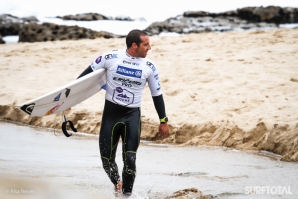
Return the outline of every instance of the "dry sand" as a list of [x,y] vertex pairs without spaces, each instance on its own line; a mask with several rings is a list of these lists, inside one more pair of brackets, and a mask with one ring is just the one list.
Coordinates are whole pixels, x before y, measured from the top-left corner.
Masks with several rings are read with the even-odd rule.
[[[298,29],[281,29],[265,31],[193,34],[177,37],[151,37],[152,50],[148,56],[158,65],[170,128],[170,135],[164,141],[157,136],[158,119],[148,87],[145,88],[142,104],[142,114],[143,124],[142,139],[151,140],[161,143],[173,143],[185,145],[209,145],[226,146],[241,149],[267,150],[283,156],[282,160],[289,161],[298,161]],[[106,51],[125,47],[125,38],[119,39],[104,39],[31,43],[20,43],[0,46],[0,90],[0,118],[16,121],[38,126],[55,127],[56,121],[58,128],[62,120],[60,116],[31,117],[20,112],[14,106],[40,96],[75,79],[93,60]],[[74,122],[80,132],[98,134],[104,102],[104,91],[99,93],[71,109],[67,117]]]

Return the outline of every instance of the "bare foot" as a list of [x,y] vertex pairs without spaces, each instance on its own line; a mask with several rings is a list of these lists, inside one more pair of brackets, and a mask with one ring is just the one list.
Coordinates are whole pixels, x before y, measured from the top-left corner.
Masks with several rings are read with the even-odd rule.
[[122,191],[122,181],[121,179],[117,185],[115,185],[115,192],[121,193]]

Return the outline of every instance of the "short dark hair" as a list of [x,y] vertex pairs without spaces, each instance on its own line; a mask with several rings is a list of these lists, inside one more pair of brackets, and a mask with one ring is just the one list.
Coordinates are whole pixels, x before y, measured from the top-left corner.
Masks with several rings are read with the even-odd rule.
[[138,47],[140,45],[141,41],[140,35],[141,36],[147,36],[148,34],[146,32],[136,29],[132,30],[131,30],[126,37],[126,42],[127,48],[130,48],[134,42],[135,43],[137,44]]

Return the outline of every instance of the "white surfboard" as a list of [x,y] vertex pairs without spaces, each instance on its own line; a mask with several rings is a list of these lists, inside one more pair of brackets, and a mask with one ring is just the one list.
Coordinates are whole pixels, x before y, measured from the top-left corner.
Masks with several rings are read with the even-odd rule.
[[105,69],[100,69],[91,73],[69,83],[55,90],[35,99],[18,106],[18,108],[28,115],[35,116],[44,116],[59,113],[72,107],[87,99],[95,94],[105,87],[106,81]]

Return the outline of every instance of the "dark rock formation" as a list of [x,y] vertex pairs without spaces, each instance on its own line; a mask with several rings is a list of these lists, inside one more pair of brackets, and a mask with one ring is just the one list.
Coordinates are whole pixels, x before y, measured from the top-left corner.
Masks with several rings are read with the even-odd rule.
[[86,21],[103,20],[107,20],[111,19],[103,15],[96,13],[85,13],[83,14],[70,15],[62,16],[58,16],[55,18],[59,18],[65,20],[71,20],[82,21]]
[[1,33],[0,35],[0,44],[5,44],[5,42],[2,38]]
[[238,16],[243,19],[253,22],[263,22],[279,24],[288,23],[298,23],[298,8],[283,8],[276,6],[270,6],[266,7],[247,7],[239,9],[237,9]]
[[229,11],[221,13],[211,13],[203,11],[186,11],[188,12],[184,12],[183,15],[185,17],[224,17],[222,16],[227,17],[236,17],[237,15],[237,11]]
[[269,6],[267,7],[247,7],[239,9],[235,11],[229,11],[221,13],[211,13],[203,11],[190,11],[184,12],[182,16],[178,16],[173,18],[170,18],[162,22],[156,22],[152,24],[144,30],[150,35],[154,35],[159,34],[162,32],[173,32],[182,34],[195,33],[218,31],[221,32],[230,31],[253,30],[268,28],[278,28],[279,24],[288,23],[298,23],[298,8],[283,8],[276,6]]
[[133,21],[133,19],[132,19],[128,16],[117,16],[113,19],[115,20],[122,21]]
[[122,16],[120,15],[113,18],[114,17],[109,17],[96,13],[85,13],[83,14],[70,15],[62,16],[58,16],[55,18],[59,18],[63,20],[70,20],[83,21],[87,21],[104,20],[110,20],[127,21],[134,21],[128,16]]
[[24,25],[20,31],[19,34],[19,42],[40,42],[45,41],[66,40],[89,39],[100,38],[98,37],[110,38],[114,38],[121,37],[121,36],[110,33],[103,31],[98,32],[93,30],[81,27],[75,26],[71,26],[59,25],[51,23],[35,24],[37,23],[29,23],[31,24]]
[[163,32],[170,32],[181,33],[179,34],[184,33],[184,29],[188,28],[188,25],[184,22],[188,22],[186,18],[177,17],[175,18],[170,18],[162,22],[155,22],[145,29],[145,31],[151,35],[155,35],[160,33]]
[[270,6],[266,7],[248,7],[240,8],[235,11],[229,11],[221,13],[212,13],[201,11],[190,11],[184,12],[183,17],[233,17],[237,17],[241,19],[246,20],[249,22],[259,22],[274,23],[278,24],[287,23],[298,23],[298,8],[287,8],[289,7],[284,8],[276,6]]
[[2,14],[4,15],[0,15],[0,33],[2,36],[13,35],[18,35],[19,32],[22,27],[26,24],[34,22],[38,22],[37,18],[32,16],[30,17],[19,18],[15,16],[8,14]]
[[[19,35],[19,42],[32,42],[45,41],[66,40],[73,39],[71,40],[79,39],[88,38],[92,39],[100,37],[109,38],[121,37],[121,36],[106,32],[102,31],[98,32],[86,28],[75,26],[68,26],[58,25],[49,23],[37,24],[38,21],[36,17],[27,17],[21,18],[8,14],[0,15],[0,35],[4,36],[11,35]],[[104,20],[109,19],[102,15],[91,13],[89,13],[83,16],[79,15],[75,15],[77,20]],[[0,43],[4,42],[1,36]]]
[[178,16],[175,18],[171,18],[166,20],[162,22],[156,22],[152,24],[144,30],[150,35],[157,35],[163,32],[173,32],[181,34],[197,33],[208,32],[242,31],[252,29],[272,28],[276,28],[276,24],[260,23],[251,23],[245,20],[243,20],[237,17],[226,17],[228,16],[214,17],[207,16],[201,17],[188,17]]
[[[269,28],[278,28],[279,24],[288,23],[298,23],[298,8],[283,8],[276,6],[270,6],[266,7],[246,7],[238,9],[234,11],[229,11],[221,13],[213,13],[202,11],[188,11],[179,16],[170,18],[162,22],[157,22],[153,23],[144,30],[150,35],[157,35],[163,32],[170,32],[182,34],[208,32],[218,31],[219,32],[232,31],[255,30]],[[88,38],[92,39],[97,37],[112,38],[121,36],[106,32],[103,31],[99,32],[76,26],[65,26],[46,23],[39,25],[38,20],[34,17],[19,18],[8,14],[0,15],[0,33],[2,36],[13,35],[19,35],[19,41],[22,42],[49,41]],[[65,20],[90,21],[95,20],[112,20],[130,21],[134,20],[127,16],[120,16],[113,18],[96,13],[84,13],[86,14],[69,15],[56,17]],[[146,20],[142,18],[138,20]]]

